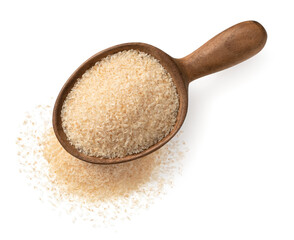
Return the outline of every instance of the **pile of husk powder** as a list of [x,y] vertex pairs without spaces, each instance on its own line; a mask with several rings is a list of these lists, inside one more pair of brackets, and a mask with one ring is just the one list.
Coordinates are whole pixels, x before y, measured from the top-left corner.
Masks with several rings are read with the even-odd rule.
[[186,149],[184,142],[179,139],[179,134],[167,144],[163,147],[155,152],[143,158],[133,161],[125,163],[112,165],[97,165],[84,162],[75,158],[66,152],[61,146],[55,136],[51,126],[51,106],[46,106],[40,105],[35,109],[26,115],[20,129],[19,137],[17,139],[19,166],[19,171],[24,175],[27,182],[35,189],[39,192],[40,199],[45,202],[50,204],[54,209],[72,216],[73,221],[88,221],[94,226],[108,226],[112,225],[119,220],[131,219],[132,216],[147,208],[154,203],[155,200],[161,198],[173,185],[175,177],[181,173],[183,156]]

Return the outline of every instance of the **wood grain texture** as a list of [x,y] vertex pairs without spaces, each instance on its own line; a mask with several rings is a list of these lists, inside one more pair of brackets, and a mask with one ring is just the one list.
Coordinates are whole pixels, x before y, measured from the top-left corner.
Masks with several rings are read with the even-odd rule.
[[175,60],[179,66],[181,70],[187,76],[188,83],[203,76],[228,68],[248,59],[258,53],[265,45],[267,38],[267,34],[262,25],[255,21],[247,21],[235,25],[217,35],[191,54],[183,58]]
[[[82,64],[68,79],[61,90],[56,100],[54,108],[52,121],[55,134],[60,143],[66,151],[78,159],[92,163],[101,164],[110,164],[126,162],[140,158],[149,154],[158,149],[168,142],[178,131],[184,122],[187,113],[188,103],[188,86],[191,81],[200,77],[225,69],[243,61],[251,57],[260,51],[265,44],[267,37],[266,31],[259,23],[252,21],[246,21],[238,24],[224,31],[213,38],[197,50],[185,57],[180,59],[175,59],[156,47],[143,43],[127,43],[111,47],[100,52],[91,57]],[[61,111],[63,103],[68,94],[76,82],[83,74],[86,70],[90,68],[98,61],[107,56],[121,51],[133,49],[148,53],[157,59],[170,74],[173,79],[177,89],[180,104],[176,124],[170,133],[164,138],[156,144],[145,150],[140,153],[131,155],[121,158],[108,159],[88,156],[80,152],[73,146],[69,142],[62,127],[61,115]]]

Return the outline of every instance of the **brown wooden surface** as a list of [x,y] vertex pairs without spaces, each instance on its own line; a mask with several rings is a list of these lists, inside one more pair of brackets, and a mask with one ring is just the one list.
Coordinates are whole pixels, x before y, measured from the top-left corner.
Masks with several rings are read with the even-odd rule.
[[[69,78],[61,90],[56,100],[53,112],[53,128],[57,138],[66,151],[77,158],[91,163],[110,164],[130,161],[144,156],[151,153],[164,145],[178,132],[184,121],[187,112],[188,102],[188,86],[191,81],[198,78],[224,69],[234,65],[251,57],[260,51],[263,47],[267,37],[265,29],[258,23],[253,21],[247,21],[236,25],[224,31],[209,41],[191,54],[181,59],[174,59],[156,47],[142,43],[128,43],[115,46],[104,50],[96,54],[84,62]],[[158,59],[163,66],[171,75],[176,85],[180,101],[180,105],[176,123],[172,131],[162,140],[148,149],[140,153],[120,158],[109,159],[93,157],[88,156],[80,152],[70,144],[63,130],[60,116],[63,103],[67,95],[75,83],[77,79],[81,77],[84,72],[91,67],[98,61],[107,56],[121,51],[130,49],[136,49],[148,53]]]
[[235,25],[217,35],[195,51],[184,58],[178,59],[176,61],[182,72],[186,75],[188,82],[209,74],[228,68],[248,59],[258,53],[265,45],[267,38],[266,32],[262,25],[254,21],[247,21]]
[[[64,85],[59,94],[56,100],[53,112],[53,128],[57,138],[65,150],[72,155],[82,160],[93,163],[106,164],[125,162],[139,158],[151,153],[159,148],[169,141],[177,132],[180,128],[186,116],[188,102],[187,95],[187,88],[186,81],[183,81],[183,77],[176,64],[171,57],[159,49],[150,45],[142,43],[127,43],[125,44],[117,45],[102,51],[96,54],[84,62],[70,77]],[[180,100],[179,112],[178,114],[176,123],[173,130],[163,139],[155,145],[152,146],[148,149],[140,153],[121,158],[106,159],[88,156],[80,152],[71,145],[67,139],[62,127],[61,117],[60,116],[63,103],[66,97],[78,78],[80,78],[85,71],[91,67],[98,61],[111,54],[125,50],[129,50],[131,49],[136,49],[148,53],[158,59],[163,66],[171,75],[176,85]]]

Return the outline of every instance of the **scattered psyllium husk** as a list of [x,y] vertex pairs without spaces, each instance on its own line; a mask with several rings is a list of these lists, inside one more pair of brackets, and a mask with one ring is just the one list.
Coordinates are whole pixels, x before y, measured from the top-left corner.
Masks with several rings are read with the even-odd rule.
[[61,213],[69,214],[74,221],[85,221],[94,226],[106,227],[114,225],[119,220],[131,219],[132,216],[138,214],[141,210],[149,207],[157,199],[162,197],[173,184],[175,176],[181,172],[181,165],[185,148],[180,140],[178,135],[166,145],[157,151],[143,158],[130,162],[113,165],[97,165],[84,162],[77,159],[68,154],[61,146],[55,136],[50,124],[51,116],[50,106],[39,106],[26,117],[17,140],[19,161],[19,171],[26,176],[26,179],[31,186],[39,192],[40,199],[46,203],[49,203],[53,208]]
[[179,101],[176,87],[170,75],[162,66],[157,59],[146,53],[135,50],[129,50],[116,53],[108,56],[95,64],[92,68],[88,69],[76,83],[66,98],[62,108],[61,115],[63,129],[70,143],[77,149],[87,155],[106,158],[124,157],[132,154],[141,152],[146,149],[155,144],[170,133],[176,122],[179,106]]

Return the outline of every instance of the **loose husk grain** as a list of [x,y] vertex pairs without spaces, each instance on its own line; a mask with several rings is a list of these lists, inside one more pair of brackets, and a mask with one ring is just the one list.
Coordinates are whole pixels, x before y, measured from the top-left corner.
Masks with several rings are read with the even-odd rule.
[[91,68],[87,70],[77,82],[68,95],[63,105],[61,113],[62,125],[65,133],[71,144],[86,155],[107,158],[125,157],[125,156],[141,152],[153,145],[169,134],[176,122],[179,105],[179,101],[176,88],[170,75],[156,59],[150,55],[136,50],[129,50],[110,55],[98,62]]
[[164,195],[168,189],[172,186],[175,176],[181,172],[181,165],[184,149],[183,144],[177,137],[159,150],[141,159],[131,162],[115,165],[110,165],[106,166],[91,164],[81,161],[71,156],[61,147],[54,134],[50,125],[51,113],[51,106],[44,106],[40,105],[33,111],[27,115],[21,127],[21,131],[17,140],[19,160],[19,171],[26,176],[27,182],[35,189],[39,192],[40,199],[61,213],[70,215],[74,221],[85,221],[97,227],[106,227],[112,225],[118,221],[128,219],[142,210],[149,207],[156,199]]

